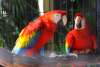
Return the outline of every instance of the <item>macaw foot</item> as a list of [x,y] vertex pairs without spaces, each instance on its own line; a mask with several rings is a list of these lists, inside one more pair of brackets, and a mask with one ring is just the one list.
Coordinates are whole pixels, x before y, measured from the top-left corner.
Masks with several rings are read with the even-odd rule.
[[31,57],[32,57],[32,53],[31,52],[27,52],[26,55],[26,56]]
[[50,53],[49,57],[52,58],[57,57],[57,54],[53,52],[51,53]]
[[57,55],[57,57],[64,57],[66,55],[63,54],[59,54],[61,55]]
[[31,49],[29,49],[26,53],[25,55],[28,57],[32,57],[33,55],[33,50]]
[[70,53],[66,55],[69,56],[73,57],[78,58],[78,55],[74,53]]

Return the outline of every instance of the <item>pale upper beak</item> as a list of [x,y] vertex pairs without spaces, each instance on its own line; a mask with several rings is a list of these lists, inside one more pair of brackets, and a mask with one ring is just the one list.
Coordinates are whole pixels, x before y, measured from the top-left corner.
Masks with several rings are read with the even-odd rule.
[[67,18],[65,14],[64,16],[62,16],[63,25],[65,26],[67,23]]
[[61,18],[61,14],[54,14],[52,18],[52,20],[54,23],[58,23],[61,19],[63,22],[64,27],[67,23],[67,19],[66,15],[63,15]]

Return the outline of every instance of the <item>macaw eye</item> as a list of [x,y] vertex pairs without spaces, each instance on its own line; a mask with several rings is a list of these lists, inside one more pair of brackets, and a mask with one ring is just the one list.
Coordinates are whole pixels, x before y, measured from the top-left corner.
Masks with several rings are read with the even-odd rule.
[[52,18],[53,22],[55,23],[59,22],[61,18],[61,14],[54,14]]
[[61,19],[61,14],[57,14],[54,16],[58,19]]
[[56,14],[57,17],[61,15],[60,14]]

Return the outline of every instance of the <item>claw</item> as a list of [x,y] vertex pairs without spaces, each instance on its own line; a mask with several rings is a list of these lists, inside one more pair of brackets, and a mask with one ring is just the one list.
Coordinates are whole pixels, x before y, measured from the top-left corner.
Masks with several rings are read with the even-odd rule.
[[78,58],[78,55],[74,53],[69,53],[68,56],[73,56],[77,58]]

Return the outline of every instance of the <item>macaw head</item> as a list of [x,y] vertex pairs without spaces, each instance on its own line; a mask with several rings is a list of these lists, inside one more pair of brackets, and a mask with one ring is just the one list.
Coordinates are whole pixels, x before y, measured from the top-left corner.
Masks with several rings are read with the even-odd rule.
[[85,28],[86,26],[86,21],[84,17],[81,13],[76,13],[75,16],[75,20],[74,18],[75,23],[74,28],[78,30],[81,30]]
[[62,10],[54,10],[52,11],[47,12],[45,16],[47,16],[48,19],[54,23],[58,24],[60,21],[61,19],[63,23],[63,25],[66,25],[67,23],[66,11]]

